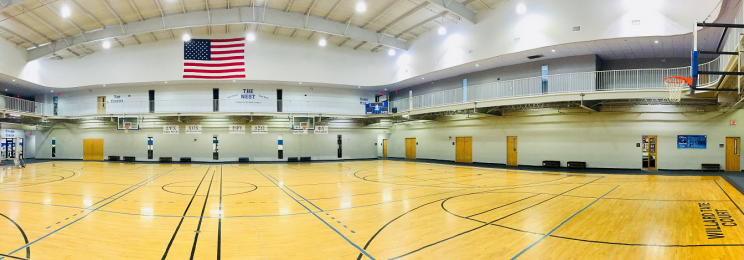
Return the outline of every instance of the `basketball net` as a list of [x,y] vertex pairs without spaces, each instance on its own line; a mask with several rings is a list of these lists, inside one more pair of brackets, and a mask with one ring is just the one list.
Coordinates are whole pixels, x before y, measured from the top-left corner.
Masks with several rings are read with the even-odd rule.
[[668,77],[664,79],[665,88],[670,92],[670,98],[669,98],[671,102],[681,102],[681,93],[683,89],[690,86],[692,82],[692,78],[687,78],[676,76],[671,76],[673,77]]
[[130,126],[125,126],[125,133],[128,133],[129,127]]

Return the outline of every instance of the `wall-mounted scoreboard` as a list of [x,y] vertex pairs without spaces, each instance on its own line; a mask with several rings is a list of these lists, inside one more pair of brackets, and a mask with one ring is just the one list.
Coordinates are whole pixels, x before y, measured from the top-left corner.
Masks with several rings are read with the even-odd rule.
[[385,101],[384,102],[380,102],[366,103],[365,106],[365,110],[366,114],[388,114],[389,112],[389,102]]

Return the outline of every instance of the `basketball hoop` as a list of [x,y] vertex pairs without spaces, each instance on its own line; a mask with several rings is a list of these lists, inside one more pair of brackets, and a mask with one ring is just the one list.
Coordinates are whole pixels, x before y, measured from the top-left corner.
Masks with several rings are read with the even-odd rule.
[[307,131],[307,128],[309,127],[305,126],[302,126],[303,131]]
[[681,91],[692,84],[692,78],[688,78],[677,76],[673,76],[671,77],[664,78],[665,87],[670,93],[670,98],[669,98],[671,102],[681,102]]
[[128,133],[128,131],[130,127],[129,126],[125,126],[125,133]]

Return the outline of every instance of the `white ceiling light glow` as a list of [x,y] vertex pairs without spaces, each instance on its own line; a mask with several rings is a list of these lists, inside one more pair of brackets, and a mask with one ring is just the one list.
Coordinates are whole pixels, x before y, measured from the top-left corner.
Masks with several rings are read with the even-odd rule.
[[447,32],[446,28],[442,26],[440,26],[438,30],[439,35],[445,35]]
[[367,10],[367,6],[365,2],[361,1],[356,4],[356,8],[355,8],[358,13],[362,13],[366,11]]
[[191,40],[191,36],[188,34],[184,34],[182,38],[183,41],[186,42],[190,41]]
[[320,39],[318,44],[322,47],[327,45],[327,40],[325,39]]
[[396,55],[396,51],[392,49],[388,51],[388,55],[390,56],[394,56]]
[[71,14],[71,8],[70,10],[69,6],[66,5],[61,8],[61,13],[64,18],[66,18],[70,16]]
[[252,33],[248,33],[246,37],[246,40],[250,42],[255,41],[256,37],[254,33],[250,32]]
[[111,46],[110,42],[106,41],[104,43],[103,41],[102,47],[105,49],[109,49]]
[[525,5],[520,3],[518,6],[517,4],[516,11],[518,14],[522,14],[526,13],[526,9],[527,10]]

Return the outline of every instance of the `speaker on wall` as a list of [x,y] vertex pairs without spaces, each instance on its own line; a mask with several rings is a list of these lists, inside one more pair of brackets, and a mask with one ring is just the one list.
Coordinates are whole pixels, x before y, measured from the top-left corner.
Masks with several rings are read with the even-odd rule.
[[397,107],[393,107],[392,109],[392,113],[397,113],[397,109],[398,111]]

